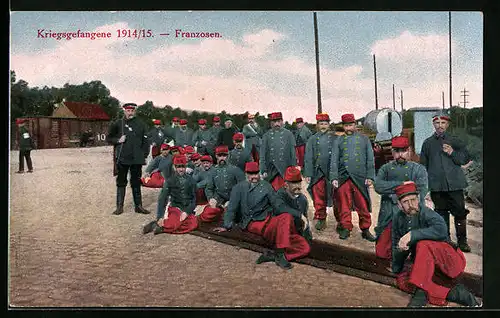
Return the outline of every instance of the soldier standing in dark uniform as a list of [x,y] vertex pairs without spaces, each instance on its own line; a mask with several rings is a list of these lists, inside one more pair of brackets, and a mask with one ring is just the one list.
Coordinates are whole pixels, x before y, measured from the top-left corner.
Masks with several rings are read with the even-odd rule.
[[196,169],[193,173],[193,179],[196,183],[197,188],[196,199],[196,205],[206,205],[208,202],[205,192],[206,187],[208,183],[208,179],[211,173],[212,169],[212,164],[213,162],[211,156],[207,155],[201,156],[201,164],[200,169]]
[[151,147],[152,145],[151,154],[153,159],[160,154],[161,150],[160,151],[160,146],[164,143],[168,143],[171,139],[168,135],[166,131],[161,126],[161,121],[157,119],[154,119],[153,122],[154,126],[148,133],[148,139],[150,143]]
[[352,209],[354,205],[359,216],[359,226],[362,232],[362,237],[368,241],[375,242],[375,237],[370,233],[371,219],[371,202],[369,194],[369,188],[373,183],[375,176],[374,158],[372,146],[370,140],[365,136],[356,131],[356,121],[353,114],[345,114],[341,117],[346,135],[336,139],[336,146],[332,153],[332,157],[331,161],[332,167],[330,171],[332,183],[335,189],[336,188],[334,196],[338,209],[333,210],[338,212],[337,220],[340,220],[340,226],[337,227],[340,239],[347,239],[353,227],[351,220]]
[[[154,231],[154,234],[166,233],[175,234],[185,234],[197,228],[198,222],[194,210],[196,206],[195,202],[196,198],[196,184],[190,175],[185,173],[187,161],[184,155],[176,155],[173,159],[175,173],[170,178],[166,180],[162,189],[158,200],[157,215],[155,220],[144,226],[143,231],[144,234]],[[167,215],[164,219],[165,211],[168,204]]]
[[283,127],[283,118],[281,112],[275,112],[268,115],[271,122],[271,129],[264,134],[262,141],[262,145],[259,159],[262,178],[271,183],[271,184],[276,191],[284,185],[284,174],[287,167],[297,165],[295,146],[295,138],[292,132]]
[[450,213],[454,216],[454,220],[458,246],[464,252],[470,252],[471,249],[467,242],[466,217],[468,213],[465,207],[465,201],[463,189],[467,187],[467,182],[461,166],[467,164],[470,160],[465,144],[455,136],[453,136],[446,132],[449,125],[450,118],[443,114],[439,114],[433,117],[433,123],[435,130],[435,134],[425,140],[422,146],[420,157],[420,163],[426,167],[428,175],[428,183],[431,196],[436,212],[442,216],[447,226],[449,234],[450,222],[449,217]]
[[[259,264],[264,262],[273,261],[279,266],[284,269],[290,269],[294,266],[289,261],[304,257],[309,253],[310,247],[305,238],[299,235],[295,229],[293,217],[290,213],[285,213],[281,210],[284,206],[280,199],[270,184],[266,181],[261,179],[259,173],[259,165],[255,162],[250,162],[246,164],[245,170],[247,178],[236,185],[232,191],[227,212],[224,216],[223,226],[214,229],[214,231],[223,232],[231,229],[235,225],[237,218],[242,220],[237,224],[240,228],[249,232],[263,237],[275,246],[275,251],[272,253],[265,253],[259,257],[256,263]],[[283,212],[278,215],[274,215],[274,211]]]
[[206,128],[206,120],[204,119],[199,119],[198,121],[199,129],[194,133],[193,138],[193,143],[196,148],[197,146],[197,152],[201,155],[209,154],[208,153],[207,146],[208,146],[210,142],[211,134],[210,130]]
[[312,235],[310,225],[308,218],[308,202],[306,197],[302,192],[302,177],[301,172],[297,167],[291,166],[285,170],[285,185],[276,192],[277,196],[282,199],[283,207],[275,212],[275,216],[284,213],[290,213],[294,218],[294,222],[297,232],[305,238],[308,242],[312,242]]
[[430,208],[419,204],[418,192],[415,183],[410,182],[399,186],[395,188],[395,193],[398,199],[398,206],[400,210],[393,216],[392,235],[392,271],[398,275],[396,281],[398,288],[413,295],[408,307],[423,307],[428,303],[438,306],[446,306],[448,301],[457,303],[466,306],[479,306],[480,304],[472,294],[463,285],[458,284],[450,288],[435,283],[433,279],[436,269],[443,273],[448,283],[453,286],[453,280],[463,273],[466,266],[466,260],[461,250],[449,240],[446,225],[442,217]]
[[149,152],[149,142],[147,136],[146,127],[139,119],[135,117],[135,113],[137,106],[134,102],[123,105],[124,113],[124,118],[116,121],[111,124],[106,139],[108,143],[114,145],[116,149],[116,162],[118,174],[116,179],[117,193],[116,209],[113,214],[118,215],[123,213],[123,209],[127,182],[127,176],[130,170],[130,181],[136,213],[149,214],[150,212],[142,207],[141,183],[142,165],[145,165],[145,160]]
[[391,233],[392,225],[392,216],[399,211],[397,196],[395,194],[395,188],[405,183],[414,182],[419,193],[420,203],[423,207],[425,204],[425,200],[428,190],[428,186],[427,173],[424,166],[418,163],[409,161],[409,142],[407,138],[401,136],[392,138],[392,155],[394,160],[381,166],[377,174],[374,184],[375,191],[381,195],[380,209],[375,232],[377,240],[375,247],[376,256],[380,258],[391,259],[392,247]]
[[245,137],[245,147],[251,150],[252,157],[255,162],[259,163],[259,155],[261,143],[261,139],[263,134],[262,128],[256,123],[255,119],[255,115],[251,114],[248,114],[248,123],[243,126],[242,132]]
[[223,145],[227,146],[230,151],[234,148],[233,140],[233,136],[238,130],[233,124],[233,123],[232,119],[228,117],[225,121],[225,126],[224,128],[220,130],[217,141],[217,146]]
[[178,129],[174,130],[175,134],[174,141],[176,146],[186,147],[187,146],[193,146],[193,131],[191,128],[187,127],[187,123],[188,123],[186,119],[181,119],[179,122],[180,126]]
[[243,171],[227,162],[228,154],[229,152],[227,146],[222,145],[216,148],[217,164],[216,166],[212,167],[211,172],[208,177],[205,192],[209,204],[204,208],[203,212],[199,215],[200,221],[207,222],[211,222],[216,220],[223,214],[225,209],[227,206],[231,191],[237,183],[245,179],[245,176]]
[[26,127],[26,119],[16,119],[16,123],[19,128],[19,169],[16,173],[24,173],[24,161],[25,157],[28,168],[28,173],[32,173],[33,169],[32,160],[30,156],[31,150],[35,148],[33,140],[30,135]]
[[212,127],[209,129],[210,133],[210,141],[206,148],[210,156],[211,155],[215,163],[217,160],[215,154],[215,147],[216,149],[219,133],[222,129],[221,125],[220,124],[220,117],[218,116],[214,116],[212,120]]
[[229,163],[240,168],[243,172],[246,162],[252,162],[253,160],[251,153],[251,148],[243,147],[244,134],[238,132],[233,135],[234,149],[230,150],[228,160]]
[[314,219],[318,221],[315,226],[317,230],[323,230],[326,226],[327,210],[327,206],[332,206],[332,186],[330,178],[332,151],[338,151],[335,147],[336,136],[330,130],[330,119],[328,114],[316,114],[318,132],[308,139],[306,146],[305,157],[304,161],[305,165],[303,173],[308,184],[308,191],[313,201],[315,210]]
[[306,144],[310,137],[313,135],[309,128],[304,124],[303,118],[296,118],[297,130],[293,133],[295,134],[296,146],[295,146],[297,161],[297,165],[304,169],[304,156],[306,148]]

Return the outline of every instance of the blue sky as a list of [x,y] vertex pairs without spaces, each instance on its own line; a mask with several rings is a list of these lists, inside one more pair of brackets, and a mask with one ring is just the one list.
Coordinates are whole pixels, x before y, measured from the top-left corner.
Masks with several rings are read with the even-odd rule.
[[[61,86],[68,82],[74,84],[97,79],[102,80],[111,90],[112,95],[124,102],[133,99],[140,104],[148,99],[161,106],[168,104],[190,109],[202,108],[214,111],[230,106],[233,112],[282,110],[289,121],[299,115],[312,122],[315,113],[301,114],[316,104],[314,35],[312,12],[264,12],[230,11],[208,12],[164,12],[11,12],[11,67],[18,76],[34,86]],[[448,106],[448,12],[337,12],[318,12],[320,63],[322,71],[322,89],[324,109],[336,120],[344,112],[350,111],[361,117],[374,107],[373,76],[373,53],[377,54],[377,67],[379,106],[392,106],[392,84],[403,90],[405,107],[441,106],[441,91],[445,90],[445,102]],[[481,12],[452,12],[454,104],[460,100],[460,92],[465,86],[470,92],[469,105],[482,106],[483,18]],[[37,38],[37,29],[51,30],[55,32],[92,31],[103,28],[112,32],[112,39],[91,40],[87,39],[58,40]],[[116,28],[151,29],[156,37],[147,39],[116,39]],[[175,30],[217,32],[223,35],[221,39],[183,39],[174,37]],[[163,32],[171,33],[168,38],[157,35]]]

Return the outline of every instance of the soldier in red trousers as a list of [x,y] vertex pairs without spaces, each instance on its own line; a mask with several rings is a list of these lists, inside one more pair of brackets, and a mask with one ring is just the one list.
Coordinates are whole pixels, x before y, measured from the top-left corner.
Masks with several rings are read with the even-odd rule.
[[330,170],[333,187],[337,189],[334,192],[334,198],[339,208],[333,211],[338,211],[337,220],[341,220],[337,228],[340,239],[346,239],[350,236],[353,226],[351,219],[352,210],[354,205],[359,216],[359,226],[362,232],[362,237],[367,240],[373,242],[377,239],[369,231],[371,224],[371,202],[369,194],[369,187],[372,185],[375,178],[375,171],[373,150],[370,140],[365,136],[357,132],[355,118],[353,114],[345,114],[341,117],[345,132],[344,136],[337,138],[335,149],[332,149],[332,157],[331,162],[332,166]]
[[393,216],[392,225],[392,271],[397,274],[397,285],[400,289],[413,295],[408,307],[422,307],[429,303],[439,306],[445,306],[448,301],[457,303],[466,306],[480,306],[477,300],[463,285],[458,284],[450,288],[437,284],[433,280],[436,269],[442,272],[450,281],[462,274],[466,265],[466,260],[461,250],[449,238],[445,221],[439,214],[424,205],[420,204],[419,194],[416,184],[412,182],[408,182],[395,188],[395,193],[398,199],[398,206],[400,210]]
[[296,151],[297,165],[300,166],[303,170],[304,166],[304,157],[306,149],[306,145],[309,138],[313,135],[309,128],[305,124],[302,117],[301,119],[300,117],[295,120],[297,126],[297,130],[294,133],[296,141],[295,149]]
[[[282,268],[289,269],[293,267],[290,261],[296,259],[306,256],[310,252],[310,247],[306,239],[297,233],[294,222],[294,217],[289,213],[283,213],[284,204],[274,190],[270,183],[260,178],[259,171],[259,165],[255,162],[248,162],[245,167],[246,179],[237,184],[231,192],[228,209],[224,216],[224,222],[222,227],[215,228],[214,231],[223,232],[231,229],[235,223],[237,218],[241,219],[238,226],[242,229],[254,234],[262,236],[267,240],[275,245],[275,251],[261,255],[257,261],[258,265],[263,262],[273,261]],[[273,210],[281,211],[282,213],[273,217]]]

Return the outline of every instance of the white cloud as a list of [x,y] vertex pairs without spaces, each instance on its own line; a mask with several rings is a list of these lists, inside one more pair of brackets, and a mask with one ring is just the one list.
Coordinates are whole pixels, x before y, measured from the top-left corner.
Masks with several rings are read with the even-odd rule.
[[[314,62],[303,60],[295,56],[278,58],[273,50],[276,43],[287,40],[287,35],[266,29],[259,32],[243,36],[241,42],[225,39],[206,39],[199,42],[175,42],[170,45],[162,45],[142,54],[132,53],[128,48],[140,45],[137,41],[126,38],[116,38],[114,33],[112,39],[102,40],[75,39],[61,41],[55,49],[37,54],[11,55],[11,69],[15,70],[18,77],[28,81],[31,86],[62,86],[67,82],[74,84],[99,79],[111,90],[111,94],[123,102],[130,101],[141,103],[151,99],[158,106],[170,105],[192,110],[220,111],[225,110],[232,113],[257,112],[264,114],[274,111],[282,111],[286,120],[292,121],[297,117],[302,117],[307,121],[314,122],[317,107],[316,86],[316,70]],[[373,80],[370,75],[363,75],[365,67],[371,68],[370,62],[367,66],[355,65],[337,69],[330,69],[322,66],[321,77],[323,111],[328,112],[334,121],[339,121],[342,113],[353,113],[360,118],[374,108]],[[403,48],[402,43],[414,45],[408,41],[416,36],[403,33],[398,42],[392,39],[378,41],[372,48],[380,54],[382,67],[379,88],[380,105],[392,105],[392,79],[384,77],[384,73],[398,68],[400,79],[412,72],[413,66],[401,62],[401,58],[413,53],[413,59],[421,52]],[[436,79],[433,73],[434,67],[427,71],[423,70],[417,76],[430,72],[432,76],[411,87],[403,87],[405,108],[421,106],[422,99],[440,105],[441,91],[446,85],[446,75],[441,79]],[[466,82],[471,96],[471,104],[483,85],[474,78],[457,78],[456,83]],[[129,28],[125,22],[98,27],[95,31],[109,31]],[[437,49],[432,49],[429,43],[438,43],[425,37],[423,42],[434,53],[442,51],[440,43]],[[389,47],[395,47],[399,53],[390,53]],[[408,83],[418,83],[409,79]]]

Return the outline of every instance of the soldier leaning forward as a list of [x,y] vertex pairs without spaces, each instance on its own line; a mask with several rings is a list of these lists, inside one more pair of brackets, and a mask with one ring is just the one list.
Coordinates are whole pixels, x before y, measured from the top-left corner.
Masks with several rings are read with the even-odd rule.
[[466,149],[466,145],[455,136],[453,136],[446,131],[449,125],[450,118],[444,114],[439,114],[433,117],[433,124],[436,132],[430,137],[423,142],[420,157],[420,162],[426,167],[428,174],[428,182],[432,200],[435,206],[436,212],[442,216],[446,223],[449,232],[450,223],[449,218],[450,212],[454,217],[455,226],[458,245],[463,252],[470,252],[471,249],[467,242],[467,222],[466,217],[468,213],[465,207],[465,201],[463,189],[467,188],[467,182],[463,170],[461,166],[466,164],[470,161],[470,157]]
[[428,192],[427,181],[427,173],[424,166],[418,163],[409,161],[409,142],[407,138],[403,137],[394,137],[392,140],[392,155],[394,160],[381,166],[377,174],[374,184],[375,191],[381,195],[380,208],[375,234],[377,239],[375,249],[377,258],[391,259],[392,251],[391,228],[392,230],[392,216],[399,211],[398,200],[395,192],[395,188],[405,183],[412,182],[416,184],[420,197],[420,205],[425,206],[425,198]]
[[251,152],[251,148],[243,147],[244,134],[238,132],[233,135],[234,148],[229,152],[228,162],[233,165],[239,167],[243,172],[246,163],[254,161]]
[[297,130],[295,131],[296,145],[295,147],[297,160],[297,165],[304,169],[304,157],[306,148],[306,144],[309,139],[313,134],[305,124],[302,118],[296,118]]
[[308,202],[306,197],[302,192],[302,178],[301,171],[296,167],[292,166],[287,168],[285,175],[285,185],[276,192],[277,196],[281,199],[283,204],[282,208],[274,211],[274,215],[278,215],[282,213],[290,213],[294,218],[295,228],[299,234],[303,236],[310,243],[312,240],[312,235],[308,218]]
[[200,155],[205,155],[209,153],[207,147],[209,146],[211,138],[211,134],[212,134],[210,130],[206,128],[206,120],[204,119],[199,119],[198,122],[199,128],[193,135],[193,145],[198,148],[197,149],[197,153],[202,154]]
[[123,105],[124,113],[124,118],[117,120],[110,125],[106,141],[115,146],[117,173],[116,183],[117,189],[117,199],[116,203],[117,207],[113,214],[118,215],[123,213],[123,208],[126,190],[128,172],[130,171],[130,181],[136,213],[150,214],[142,206],[141,183],[142,165],[145,165],[145,159],[148,155],[149,151],[149,143],[146,133],[146,127],[135,115],[137,105],[133,103],[128,103]]
[[[143,229],[144,234],[154,231],[154,234],[166,233],[175,234],[184,234],[192,231],[198,227],[198,221],[195,215],[196,184],[191,176],[186,173],[187,158],[183,155],[176,155],[173,159],[174,168],[175,172],[170,178],[166,180],[158,198],[158,202],[156,220],[149,223]],[[164,217],[167,204],[169,206],[167,210],[167,216]]]
[[231,192],[234,186],[245,178],[243,171],[227,162],[228,152],[228,147],[223,145],[216,148],[217,165],[210,170],[212,170],[208,178],[205,193],[209,203],[204,209],[202,213],[199,215],[200,221],[207,222],[215,221],[221,217],[227,207]]
[[33,140],[30,135],[26,127],[26,119],[16,119],[16,123],[19,128],[19,170],[15,173],[24,173],[24,161],[25,157],[28,168],[28,172],[31,173],[33,172],[32,160],[30,156],[31,150],[35,148]]
[[[306,256],[310,252],[310,247],[306,239],[296,232],[292,215],[281,210],[283,208],[283,204],[269,182],[261,179],[259,173],[259,165],[255,162],[248,162],[245,167],[246,179],[237,184],[231,193],[228,209],[224,217],[223,226],[213,230],[218,231],[226,231],[231,229],[236,224],[242,229],[251,233],[261,236],[275,246],[275,251],[261,255],[256,262],[259,263],[273,261],[279,266],[285,269],[291,269],[292,265],[289,261]],[[278,215],[273,215],[274,211],[283,212]]]
[[273,187],[276,191],[284,185],[284,176],[286,168],[297,164],[295,149],[295,138],[292,132],[283,127],[283,119],[281,111],[269,114],[272,128],[263,135],[262,144],[259,160],[260,167],[263,178],[270,182]]
[[160,146],[164,143],[168,143],[171,139],[168,135],[165,129],[161,127],[161,121],[157,119],[154,119],[153,122],[154,126],[148,133],[148,139],[150,143],[151,147],[152,145],[151,154],[153,159],[160,154]]
[[[449,239],[445,222],[441,216],[431,209],[419,203],[418,192],[415,184],[411,182],[396,187],[395,192],[398,198],[398,205],[400,209],[393,217],[392,238],[392,270],[397,276],[396,283],[398,288],[413,295],[408,307],[423,307],[428,303],[439,306],[446,306],[448,301],[467,306],[479,306],[480,304],[470,292],[462,284],[457,284],[450,289],[449,286],[454,284],[454,280],[463,273],[466,266],[466,260],[461,250],[453,243]],[[435,283],[434,275],[437,268],[441,274],[443,285]]]
[[332,151],[336,151],[335,146],[336,136],[330,130],[330,119],[328,114],[316,114],[318,132],[307,141],[305,155],[305,160],[304,175],[308,184],[308,191],[313,201],[315,210],[314,219],[317,220],[316,227],[317,230],[323,230],[326,226],[327,206],[332,206],[332,186],[330,178]]
[[337,218],[340,222],[337,227],[340,239],[347,239],[353,227],[351,217],[353,202],[359,217],[359,226],[362,231],[362,237],[369,241],[375,241],[375,237],[370,233],[369,229],[371,225],[371,202],[369,194],[369,186],[371,186],[375,177],[375,172],[373,150],[370,140],[365,136],[356,131],[356,121],[353,114],[343,114],[342,119],[345,135],[337,139],[335,148],[332,152],[331,166],[331,180],[335,189],[334,199],[338,208],[334,210],[338,212]]

